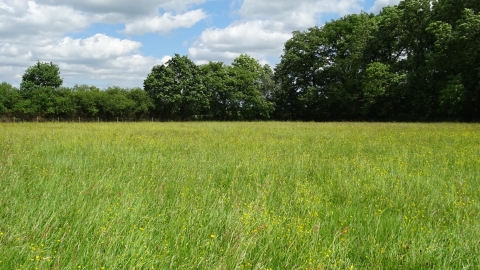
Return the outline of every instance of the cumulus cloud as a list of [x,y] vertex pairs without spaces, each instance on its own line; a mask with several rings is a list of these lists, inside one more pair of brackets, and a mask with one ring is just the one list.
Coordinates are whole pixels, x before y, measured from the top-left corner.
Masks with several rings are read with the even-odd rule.
[[370,12],[378,13],[381,9],[387,6],[391,6],[399,4],[400,0],[376,0],[374,5],[373,6],[369,11]]
[[200,64],[212,60],[221,60],[228,63],[243,52],[265,62],[266,58],[279,58],[283,51],[283,45],[292,36],[291,32],[295,30],[305,30],[316,25],[323,13],[334,13],[340,16],[360,11],[362,0],[299,0],[295,1],[287,0],[244,0],[237,13],[242,17],[224,29],[206,29],[194,43],[189,50],[189,55]]
[[189,55],[201,63],[211,60],[220,60],[226,62],[230,61],[243,53],[248,54],[260,60],[262,60],[271,55],[279,57],[283,47],[284,42],[290,38],[292,34],[282,32],[283,24],[279,22],[256,20],[233,24],[223,29],[213,28],[205,30],[189,50]]
[[[171,59],[168,55],[160,59],[152,56],[144,56],[140,50],[143,44],[133,40],[116,38],[103,34],[93,34],[86,38],[70,38],[70,33],[81,32],[96,23],[118,23],[125,24],[125,34],[138,34],[153,31],[165,34],[179,27],[190,27],[207,16],[201,9],[184,12],[182,11],[206,0],[139,0],[135,1],[125,0],[88,0],[84,1],[70,0],[0,0],[0,76],[0,81],[7,81],[15,85],[19,85],[22,75],[26,69],[38,61],[58,63],[67,86],[68,85],[96,80],[96,85],[119,84],[123,86],[141,86],[143,81],[154,65],[162,64]],[[172,10],[159,16],[159,9]]]
[[[148,32],[158,32],[164,34],[177,28],[190,27],[207,17],[206,13],[201,9],[180,13],[176,10],[182,10],[190,5],[203,2],[206,0],[184,0],[180,1],[166,0],[161,1],[147,0],[130,1],[106,0],[101,1],[95,0],[80,1],[74,0],[39,0],[35,1],[15,0],[3,0],[0,4],[0,35],[4,39],[24,35],[28,36],[39,34],[52,36],[81,31],[96,23],[125,23],[125,34],[142,34]],[[158,12],[160,8],[175,10],[173,13],[167,12],[160,16]]]
[[40,5],[32,1],[30,1],[23,3],[20,0],[20,3],[3,3],[3,9],[11,12],[0,13],[0,34],[4,39],[11,37],[23,35],[41,34],[46,35],[54,35],[59,33],[77,31],[86,28],[90,23],[88,17],[68,7],[62,6],[52,6]]
[[139,35],[150,32],[158,32],[164,34],[169,32],[174,29],[181,28],[189,28],[207,17],[206,13],[199,9],[176,15],[171,14],[173,13],[166,13],[161,16],[158,16],[150,18],[146,18],[135,21],[131,23],[127,23],[122,33],[129,34],[135,34]]
[[83,12],[87,12],[97,14],[116,13],[123,14],[128,17],[133,17],[141,15],[149,15],[157,13],[159,8],[167,10],[173,10],[177,12],[185,11],[193,5],[199,4],[204,2],[207,0],[138,0],[134,1],[128,0],[84,0],[80,1],[76,0],[37,0],[37,2],[47,5],[63,6],[67,6]]
[[123,40],[107,36],[103,34],[97,34],[93,36],[85,39],[74,39],[67,37],[57,40],[46,46],[39,48],[37,52],[41,53],[45,57],[54,60],[68,61],[72,59],[84,59],[99,60],[110,59],[138,51],[142,45],[141,43],[125,39]]
[[361,10],[360,0],[325,0],[321,1],[315,0],[299,0],[295,1],[287,0],[277,0],[273,1],[265,0],[244,0],[239,12],[242,17],[248,19],[266,19],[284,22],[286,30],[296,30],[311,27],[315,25],[318,17],[323,13],[334,13],[343,16],[343,15]]
[[297,1],[285,0],[277,0],[273,1],[267,0],[244,0],[239,12],[243,17],[276,16],[282,16],[289,13],[301,11],[309,13],[315,13],[324,12],[337,13],[341,15],[354,11],[359,8],[362,1],[354,0],[325,0],[321,1],[315,0],[301,0]]
[[14,8],[10,6],[5,3],[0,3],[0,10],[1,10],[5,11],[9,13],[13,13],[16,11],[13,9]]
[[133,54],[107,59],[100,65],[93,65],[90,63],[83,63],[76,61],[71,63],[67,62],[63,62],[58,65],[65,80],[66,84],[70,85],[77,84],[83,84],[82,80],[95,81],[100,81],[104,84],[95,84],[98,86],[108,86],[117,85],[125,87],[138,87],[142,85],[143,81],[147,76],[153,66],[164,64],[166,59],[170,59],[170,57],[165,57],[162,59],[158,59],[154,57],[145,57],[139,54]]
[[[210,16],[214,18],[216,14],[208,14],[197,6],[208,1],[205,0],[55,0],[0,0],[0,81],[7,81],[18,85],[24,70],[39,60],[58,64],[67,84],[82,83],[77,80],[98,80],[100,86],[112,82],[126,86],[130,85],[139,86],[154,65],[163,64],[171,58],[167,55],[162,58],[142,55],[142,43],[127,38],[117,38],[94,32],[83,38],[73,38],[71,33],[85,33],[93,29],[95,24],[119,24],[123,31],[115,34],[138,35],[151,32],[166,34],[179,28],[189,28]],[[290,38],[292,30],[304,30],[319,23],[325,13],[341,16],[361,10],[362,0],[231,0],[230,12],[237,19],[225,28],[213,27],[206,29],[193,40],[184,41],[191,45],[187,52],[199,64],[210,60],[229,62],[242,53],[246,53],[265,63],[270,59],[277,59],[282,54],[284,42]],[[399,0],[377,0],[370,11],[378,11],[386,5],[398,4]]]
[[66,84],[70,86],[77,83],[87,83],[92,80],[104,80],[99,85],[114,84],[125,86],[141,86],[143,81],[154,65],[163,64],[170,59],[169,55],[161,59],[150,56],[143,56],[139,51],[142,44],[133,40],[113,38],[100,33],[84,39],[73,39],[69,37],[59,38],[46,38],[36,37],[38,41],[35,45],[24,43],[15,44],[7,43],[0,43],[0,60],[6,69],[0,76],[0,81],[10,78],[15,78],[17,86],[22,75],[26,69],[37,61],[47,62],[51,61],[59,65],[61,72]]

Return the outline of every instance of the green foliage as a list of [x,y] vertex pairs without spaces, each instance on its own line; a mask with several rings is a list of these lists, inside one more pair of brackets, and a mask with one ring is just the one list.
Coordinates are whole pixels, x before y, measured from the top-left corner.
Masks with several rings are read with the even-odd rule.
[[260,81],[260,90],[261,94],[265,97],[267,101],[273,101],[276,94],[279,90],[280,86],[279,85],[276,81],[274,72],[271,67],[267,64],[266,63],[263,67],[263,71],[261,72]]
[[374,111],[373,115],[384,117],[388,115],[388,109],[385,104],[380,104],[383,101],[391,99],[394,95],[393,89],[399,82],[405,78],[405,75],[396,74],[391,72],[391,66],[379,62],[375,62],[368,65],[365,74],[363,78],[362,87],[363,99],[362,114],[367,115],[373,110],[377,109],[383,111]]
[[367,14],[349,15],[304,32],[294,32],[292,39],[286,42],[283,56],[275,75],[282,88],[274,94],[276,108],[275,116],[281,119],[321,120],[367,119],[402,120],[434,120],[452,118],[471,120],[480,118],[480,69],[478,65],[480,61],[480,48],[477,43],[480,38],[480,5],[478,1],[455,1],[403,0],[396,6],[386,7],[377,15]]
[[199,66],[203,79],[203,83],[206,89],[210,94],[210,116],[212,119],[224,121],[225,120],[233,120],[234,98],[232,90],[230,86],[231,76],[226,65],[221,62],[210,62],[207,64]]
[[133,111],[136,104],[136,102],[132,100],[127,97],[127,91],[118,87],[110,87],[101,93],[103,98],[102,103],[104,112],[104,116],[109,119],[115,118],[116,117],[120,117],[129,116],[128,114]]
[[72,89],[66,87],[62,87],[58,89],[57,89],[54,103],[55,103],[55,117],[69,118],[73,118],[77,115],[78,105],[74,97],[74,93]]
[[136,118],[144,118],[149,116],[151,111],[154,107],[153,101],[143,89],[139,88],[129,89],[126,93],[126,98],[134,102],[133,106],[131,109],[131,116],[132,116]]
[[101,96],[102,95],[101,90],[93,86],[83,85],[75,85],[72,89],[72,95],[78,108],[78,116],[83,117],[100,117],[100,112],[103,108]]
[[15,111],[21,99],[21,97],[18,90],[11,85],[5,82],[1,82],[3,83],[0,83],[0,116],[3,114],[9,114]]
[[60,119],[64,120],[85,119],[90,121],[100,119],[104,121],[114,121],[118,118],[133,120],[140,119],[148,119],[154,106],[152,101],[145,91],[139,88],[130,89],[126,89],[118,87],[110,87],[105,90],[101,90],[95,87],[86,85],[76,85],[72,88],[62,87],[57,88],[36,86],[30,89],[31,90],[28,98],[22,98],[18,90],[5,82],[0,85],[0,115],[5,115],[10,118],[14,116],[23,120],[34,120],[41,117],[47,120],[55,120]]
[[[478,101],[480,100],[479,73],[480,50],[478,46],[478,40],[480,37],[480,15],[478,15],[479,8],[477,4],[477,12],[466,7],[473,7],[469,1],[449,2],[441,1],[434,5],[435,9],[435,19],[438,21],[433,22],[428,26],[427,31],[435,37],[434,48],[428,62],[430,69],[435,71],[433,75],[439,91],[437,99],[439,106],[438,111],[441,116],[462,118],[465,119],[477,119],[480,117]],[[451,13],[445,13],[446,8],[451,9]]]
[[54,89],[59,87],[63,84],[63,80],[60,76],[60,71],[58,66],[52,63],[44,63],[39,61],[34,65],[27,69],[22,77],[22,82],[20,88],[22,95],[26,98],[30,98],[35,88],[49,87]]
[[164,65],[155,66],[144,82],[144,89],[154,101],[157,113],[164,119],[176,119],[185,120],[204,115],[208,113],[209,105],[209,94],[203,85],[199,67],[186,56],[181,56],[177,54]]
[[257,60],[247,55],[242,54],[234,60],[231,66],[227,66],[220,62],[211,62],[205,65],[200,66],[201,71],[206,89],[210,94],[210,104],[211,118],[217,120],[250,120],[269,119],[273,109],[273,103],[268,100],[274,90],[273,73],[268,66],[262,67]]
[[257,60],[247,55],[241,55],[236,58],[228,69],[230,76],[229,86],[231,87],[232,95],[231,105],[235,118],[235,111],[239,120],[247,120],[268,119],[273,109],[273,104],[266,100],[265,94],[262,94],[262,89],[264,92],[268,91],[266,87],[261,84],[268,75],[263,67],[259,63]]
[[30,105],[27,111],[25,111],[27,114],[44,116],[46,117],[55,115],[55,108],[56,92],[52,87],[48,86],[39,86],[31,89],[29,100],[30,100]]
[[91,86],[76,86],[71,89],[60,87],[62,83],[58,66],[51,63],[38,63],[25,71],[19,92],[6,85],[2,86],[0,101],[0,114],[7,115],[58,117],[99,117],[109,120],[119,117],[131,119],[149,117],[165,120],[263,120],[267,119],[320,121],[329,120],[390,120],[413,121],[459,120],[480,121],[480,30],[480,2],[476,0],[453,1],[449,0],[402,0],[398,5],[386,7],[377,15],[364,13],[348,15],[320,26],[315,26],[303,32],[294,31],[291,39],[286,42],[280,63],[273,70],[267,65],[263,66],[255,59],[242,53],[229,65],[211,62],[199,67],[186,56],[176,55],[164,65],[155,66],[144,82],[144,89],[122,89],[116,86],[103,91]]
[[282,119],[299,120],[305,117],[308,112],[308,103],[312,104],[317,95],[313,93],[310,98],[306,99],[303,97],[309,93],[318,91],[320,94],[319,99],[323,100],[326,95],[326,82],[321,81],[316,74],[324,67],[329,65],[328,59],[322,56],[321,52],[324,48],[325,41],[321,28],[315,27],[305,32],[294,31],[292,38],[285,43],[284,55],[282,55],[281,61],[275,69],[276,80],[280,83],[281,87],[274,96],[276,111],[276,116]]
[[278,109],[287,111],[286,117],[292,119],[301,119],[314,120],[348,118],[356,115],[361,106],[362,96],[361,79],[367,64],[364,59],[364,53],[374,26],[373,16],[368,14],[362,14],[346,16],[338,20],[327,23],[322,27],[314,27],[305,32],[294,32],[293,38],[285,44],[285,53],[282,57],[281,63],[277,66],[276,75],[282,86],[282,90],[278,94],[276,100]]
[[440,91],[439,100],[439,108],[440,112],[445,113],[449,116],[454,116],[461,111],[460,107],[464,98],[464,87],[461,81],[460,76],[456,76],[449,79],[447,85]]

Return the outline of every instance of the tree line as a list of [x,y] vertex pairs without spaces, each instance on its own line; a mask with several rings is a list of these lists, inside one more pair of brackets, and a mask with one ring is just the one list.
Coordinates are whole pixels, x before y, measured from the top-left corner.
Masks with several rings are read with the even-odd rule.
[[396,6],[385,7],[378,15],[365,13],[348,15],[304,31],[295,31],[292,38],[286,42],[280,62],[273,70],[267,65],[262,66],[257,60],[247,55],[240,55],[229,66],[219,61],[198,66],[186,56],[176,55],[164,65],[155,66],[145,80],[142,88],[126,89],[115,87],[102,90],[92,86],[83,85],[70,88],[62,87],[58,66],[51,63],[38,63],[26,70],[18,89],[6,83],[0,84],[0,115],[23,117],[37,116],[71,118],[75,117],[113,119],[117,117],[130,118],[154,118],[164,120],[262,120],[335,121],[347,120],[400,121],[442,121],[449,120],[480,121],[480,0],[453,1],[449,0],[403,0]]

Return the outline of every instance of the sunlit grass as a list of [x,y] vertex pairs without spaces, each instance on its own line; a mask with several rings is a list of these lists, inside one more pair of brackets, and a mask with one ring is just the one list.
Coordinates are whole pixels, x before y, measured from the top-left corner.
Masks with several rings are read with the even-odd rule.
[[480,124],[266,123],[76,123],[17,123],[0,125],[0,269],[186,269],[476,269],[480,268]]

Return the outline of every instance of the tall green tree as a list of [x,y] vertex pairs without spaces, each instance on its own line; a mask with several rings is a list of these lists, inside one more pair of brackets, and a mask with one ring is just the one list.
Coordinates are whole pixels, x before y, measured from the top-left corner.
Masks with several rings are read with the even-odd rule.
[[427,29],[430,34],[435,37],[434,50],[428,62],[439,91],[438,98],[438,112],[441,117],[455,118],[469,120],[480,119],[480,64],[480,49],[478,45],[480,38],[480,3],[477,1],[439,1],[434,4],[434,20]]
[[319,52],[325,43],[321,27],[314,27],[305,32],[293,31],[293,37],[285,43],[284,53],[281,57],[280,63],[276,66],[275,71],[276,80],[280,83],[281,89],[274,95],[275,107],[275,117],[280,119],[291,120],[299,120],[303,119],[307,109],[307,105],[303,104],[304,98],[308,93],[309,89],[322,87],[316,77],[316,72],[328,64],[328,60],[322,57]]
[[268,66],[261,66],[257,60],[247,55],[242,54],[233,61],[232,65],[228,66],[220,62],[211,62],[200,67],[203,78],[203,82],[210,95],[210,109],[212,118],[218,120],[251,120],[268,119],[273,110],[273,104],[268,98],[271,93],[274,86],[273,77],[273,73]]
[[432,4],[430,0],[406,0],[399,3],[397,8],[401,10],[402,14],[400,26],[403,32],[399,37],[405,49],[405,57],[400,60],[399,67],[406,75],[405,94],[404,99],[405,113],[411,120],[426,120],[433,119],[436,111],[438,90],[435,86],[435,81],[432,77],[432,71],[428,64],[428,60],[433,52],[434,38],[427,30],[428,26],[432,21]]
[[164,65],[158,65],[154,67],[144,82],[144,89],[154,101],[157,114],[164,119],[175,119],[184,120],[207,115],[209,110],[209,94],[203,84],[199,67],[186,56],[176,55]]
[[256,59],[244,54],[243,54],[235,58],[228,70],[230,78],[228,85],[231,89],[232,96],[231,105],[232,117],[241,120],[251,120],[268,119],[274,108],[272,102],[268,101],[266,97],[261,91],[268,91],[264,89],[267,86],[262,84],[266,77],[265,70]]
[[[375,104],[371,106],[371,114],[376,115],[380,114],[387,119],[410,120],[425,120],[434,119],[437,108],[436,97],[438,93],[435,80],[432,75],[432,69],[428,64],[433,51],[434,37],[426,30],[432,21],[432,0],[406,0],[401,2],[396,6],[390,6],[383,9],[375,19],[375,29],[367,46],[365,54],[370,64],[374,64],[368,76],[373,76],[377,79],[371,83],[379,85],[379,78],[386,80],[383,84],[384,91]],[[379,76],[381,69],[383,64],[383,75]],[[371,84],[363,83],[364,87]]]
[[[384,119],[394,119],[408,113],[407,105],[406,80],[401,83],[389,80],[397,77],[405,79],[405,74],[408,73],[403,62],[407,57],[408,44],[404,40],[403,36],[405,31],[402,25],[402,20],[403,14],[402,10],[394,6],[387,6],[375,18],[375,26],[371,37],[364,53],[369,64],[362,84],[367,101],[364,105],[364,112],[375,118],[379,116]],[[377,97],[372,97],[370,93],[377,93]]]
[[58,66],[52,63],[46,63],[38,61],[36,64],[28,68],[25,72],[22,77],[22,81],[20,87],[21,92],[25,97],[29,97],[29,96],[34,87],[50,87],[55,89],[61,86],[64,80],[60,76],[60,71]]
[[361,111],[363,99],[362,86],[362,77],[368,65],[364,53],[375,25],[373,15],[363,13],[346,16],[340,19],[327,23],[322,27],[314,27],[304,32],[294,32],[292,38],[286,42],[283,56],[280,63],[276,68],[276,78],[280,81],[282,88],[276,95],[276,110],[285,112],[279,116],[287,119],[320,120],[349,118],[357,116]]
[[325,37],[325,47],[321,52],[322,56],[328,60],[327,65],[323,66],[317,73],[319,81],[325,83],[326,92],[330,96],[323,97],[324,101],[330,113],[330,119],[354,119],[364,114],[365,104],[371,101],[365,94],[362,84],[362,80],[365,75],[369,62],[367,55],[365,55],[366,48],[372,38],[372,34],[375,28],[376,24],[375,18],[372,14],[363,13],[348,15],[325,25],[322,32]]
[[232,117],[233,94],[232,89],[229,84],[231,74],[228,71],[228,67],[222,62],[209,62],[208,64],[202,65],[200,67],[203,83],[206,89],[209,93],[210,101],[210,118],[223,121],[226,120],[230,120]]

